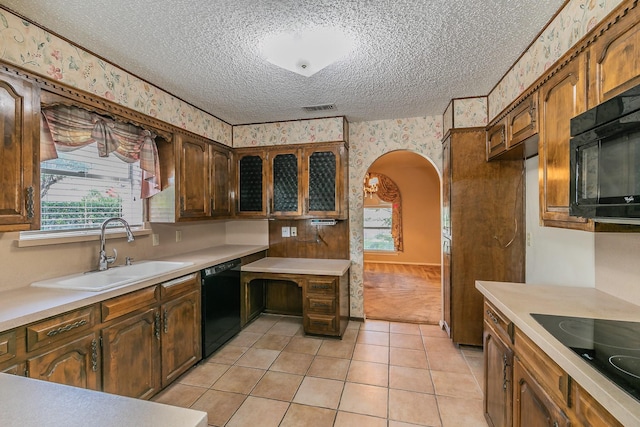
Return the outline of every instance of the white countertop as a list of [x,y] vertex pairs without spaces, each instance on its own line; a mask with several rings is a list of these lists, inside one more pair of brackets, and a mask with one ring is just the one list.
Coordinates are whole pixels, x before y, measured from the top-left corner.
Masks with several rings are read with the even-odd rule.
[[334,276],[342,276],[349,268],[351,264],[350,260],[334,259],[294,258],[267,257],[241,267],[241,271],[248,272],[291,274],[321,275]]
[[51,426],[84,427],[89,425],[95,427],[124,427],[128,426],[145,427],[207,427],[207,413],[199,411],[136,399],[48,382],[0,373],[0,425],[4,427],[34,427]]
[[570,349],[563,345],[530,316],[530,313],[546,314],[640,322],[640,306],[633,304],[592,288],[585,288],[558,286],[529,285],[514,283],[476,281],[476,288],[523,332],[531,339],[605,408],[625,426],[640,425],[640,403],[589,365]]
[[174,261],[191,262],[191,265],[133,284],[98,292],[29,287],[30,286],[0,292],[0,332],[72,310],[140,289],[144,288],[154,283],[169,280],[201,270],[206,267],[238,258],[268,249],[268,245],[222,245],[214,247],[169,257],[162,258],[163,261]]

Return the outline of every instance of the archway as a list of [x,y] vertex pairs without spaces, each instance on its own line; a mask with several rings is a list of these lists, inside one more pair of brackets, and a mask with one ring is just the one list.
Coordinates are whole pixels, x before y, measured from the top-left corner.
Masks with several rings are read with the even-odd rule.
[[[390,199],[384,186],[378,186],[380,195],[375,191],[366,195],[363,202],[363,265],[364,309],[366,318],[395,321],[437,324],[441,318],[441,288],[440,283],[441,237],[440,214],[441,210],[440,179],[438,172],[432,164],[421,155],[405,150],[396,150],[378,157],[367,171],[382,178],[399,191],[401,197],[396,197],[397,202],[389,203]],[[397,228],[396,221],[401,224],[401,232]]]

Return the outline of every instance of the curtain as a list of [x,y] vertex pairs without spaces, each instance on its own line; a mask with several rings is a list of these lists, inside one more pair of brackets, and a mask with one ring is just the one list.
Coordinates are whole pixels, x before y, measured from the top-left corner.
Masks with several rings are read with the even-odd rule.
[[387,176],[379,173],[371,172],[370,177],[378,177],[378,189],[376,193],[379,198],[384,201],[392,204],[392,228],[391,232],[394,240],[395,251],[403,251],[402,215],[402,207],[401,194],[399,189],[395,182]]
[[143,173],[141,197],[148,198],[160,191],[160,171],[158,155],[154,133],[134,125],[117,121],[75,106],[58,105],[42,109],[41,144],[41,161],[58,158],[57,153],[72,151],[96,142],[99,157],[106,157],[111,154],[128,163],[139,161]]

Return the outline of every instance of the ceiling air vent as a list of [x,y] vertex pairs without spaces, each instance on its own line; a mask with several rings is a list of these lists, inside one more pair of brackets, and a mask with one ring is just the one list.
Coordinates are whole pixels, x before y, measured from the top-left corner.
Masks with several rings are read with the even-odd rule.
[[307,112],[313,112],[326,111],[335,110],[336,108],[335,104],[323,104],[325,105],[307,106],[301,108]]

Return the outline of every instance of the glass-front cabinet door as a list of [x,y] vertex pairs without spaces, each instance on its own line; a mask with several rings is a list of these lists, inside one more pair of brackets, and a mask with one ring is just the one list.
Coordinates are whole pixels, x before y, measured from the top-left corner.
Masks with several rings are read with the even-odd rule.
[[279,150],[271,152],[270,158],[271,166],[271,193],[269,196],[269,205],[271,216],[301,216],[303,207],[301,202],[302,184],[301,186],[302,170],[299,149],[288,149],[286,150]]
[[336,218],[341,216],[346,205],[342,200],[345,195],[342,180],[346,179],[345,173],[341,173],[342,161],[341,150],[345,150],[344,146],[339,146],[334,144],[321,147],[311,147],[305,148],[305,165],[306,169],[305,178],[305,213],[312,217],[329,217]]
[[264,150],[255,150],[238,152],[238,181],[237,204],[236,214],[239,216],[263,216],[267,215],[267,208],[265,187],[266,181],[266,161],[267,157]]

